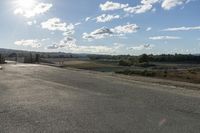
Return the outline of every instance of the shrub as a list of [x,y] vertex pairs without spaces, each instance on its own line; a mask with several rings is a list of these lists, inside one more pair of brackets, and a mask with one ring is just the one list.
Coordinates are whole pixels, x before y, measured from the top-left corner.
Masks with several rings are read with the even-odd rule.
[[116,73],[128,75],[135,75],[133,74],[138,75],[151,77],[153,77],[157,74],[155,72],[146,70],[142,71],[138,70],[125,70],[123,71],[117,71]]
[[5,63],[5,59],[0,53],[0,64],[4,64]]
[[197,72],[193,69],[189,69],[188,72],[192,74],[197,74]]
[[145,54],[144,54],[140,56],[139,61],[140,63],[149,62],[149,56]]
[[132,65],[131,61],[127,60],[120,60],[119,63],[120,66],[131,66]]
[[164,77],[167,77],[168,73],[168,71],[166,69],[164,72]]
[[147,68],[148,67],[155,67],[156,65],[146,62],[145,63],[141,63],[135,64],[135,66]]

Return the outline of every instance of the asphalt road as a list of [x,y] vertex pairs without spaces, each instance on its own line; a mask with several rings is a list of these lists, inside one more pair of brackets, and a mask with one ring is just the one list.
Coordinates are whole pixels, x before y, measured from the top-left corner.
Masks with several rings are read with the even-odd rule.
[[114,77],[82,71],[68,70],[53,67],[38,65],[21,65],[9,65],[3,66],[3,70],[0,70],[0,133],[200,133],[200,96],[198,91],[191,91],[183,90],[180,88],[169,87],[160,85],[130,81]]

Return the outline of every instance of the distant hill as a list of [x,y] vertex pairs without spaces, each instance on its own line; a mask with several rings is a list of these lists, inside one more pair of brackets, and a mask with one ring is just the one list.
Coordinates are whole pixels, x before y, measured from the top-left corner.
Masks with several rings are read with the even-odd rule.
[[6,57],[8,57],[16,53],[19,57],[22,56],[26,56],[31,54],[29,53],[34,54],[41,54],[39,55],[43,58],[85,58],[89,55],[87,54],[75,54],[71,53],[57,52],[42,52],[28,51],[20,50],[6,49],[0,48],[0,54],[1,54]]

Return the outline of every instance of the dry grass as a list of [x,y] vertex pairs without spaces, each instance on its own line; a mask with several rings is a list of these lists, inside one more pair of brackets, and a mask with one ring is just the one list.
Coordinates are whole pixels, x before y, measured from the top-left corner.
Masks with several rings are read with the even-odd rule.
[[185,64],[165,63],[152,63],[156,65],[148,67],[136,66],[126,67],[128,66],[119,66],[116,62],[102,61],[85,60],[75,59],[51,59],[54,63],[58,64],[62,62],[63,68],[67,68],[68,67],[80,69],[97,71],[104,72],[114,72],[127,75],[137,75],[144,76],[153,77],[178,81],[182,81],[194,83],[200,83],[200,65],[198,64]]

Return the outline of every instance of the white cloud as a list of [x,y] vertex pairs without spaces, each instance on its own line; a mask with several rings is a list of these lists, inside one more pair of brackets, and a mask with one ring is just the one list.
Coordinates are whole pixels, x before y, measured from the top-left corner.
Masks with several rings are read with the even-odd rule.
[[114,54],[120,50],[123,46],[121,45],[115,44],[111,46],[99,45],[74,45],[70,47],[66,46],[67,47],[61,47],[58,45],[54,44],[52,45],[47,47],[47,49],[53,49],[66,48],[64,49],[74,53],[86,53],[101,54]]
[[175,7],[189,2],[188,0],[165,0],[161,3],[163,4],[161,5],[163,9],[168,10],[169,10]]
[[165,31],[183,31],[196,30],[200,30],[200,26],[195,26],[197,27],[181,27],[169,28],[162,30]]
[[152,5],[153,4],[160,2],[160,0],[141,0],[141,3],[145,5],[150,4]]
[[60,49],[64,50],[62,49],[75,53],[75,52],[78,53],[87,53],[104,54],[113,54],[115,53],[123,47],[123,45],[119,44],[115,44],[111,46],[99,45],[77,45],[76,43],[76,39],[75,39],[71,37],[65,37],[65,38],[61,40],[58,44],[56,43],[53,44],[46,47],[48,49],[53,50]]
[[148,27],[146,30],[147,31],[151,31],[152,29],[152,27]]
[[85,20],[86,22],[90,20],[92,18],[90,17],[86,17]]
[[89,33],[83,33],[83,39],[93,40],[94,39],[100,39],[110,36],[112,36],[113,32],[108,28],[107,27],[103,27],[101,28],[96,30],[88,34]]
[[151,10],[153,6],[149,4],[145,5],[140,5],[133,7],[128,7],[124,9],[125,12],[137,14],[144,13]]
[[47,22],[42,22],[41,25],[43,29],[47,29],[53,31],[59,30],[60,31],[66,31],[66,28],[67,24],[65,23],[61,23],[61,20],[58,18],[52,18],[46,21]]
[[58,49],[60,47],[56,44],[51,45],[47,46],[47,49]]
[[141,0],[141,4],[133,7],[128,7],[124,8],[124,11],[129,13],[138,14],[144,13],[150,11],[155,11],[155,8],[153,8],[153,5],[159,2],[161,0]]
[[107,22],[111,21],[115,19],[119,19],[121,17],[118,15],[112,15],[106,14],[108,15],[105,14],[101,14],[103,15],[99,16],[96,18],[97,22]]
[[52,18],[46,21],[41,23],[41,25],[43,29],[47,29],[51,31],[62,31],[68,34],[73,34],[74,32],[74,25],[72,24],[68,24],[64,22],[60,22],[62,21],[58,18]]
[[81,53],[79,52],[84,53],[93,53],[100,54],[98,53],[105,54],[110,54],[114,52],[114,47],[102,46],[104,45],[97,46],[93,46],[89,45],[91,46],[87,46],[81,45],[83,46],[79,46],[71,48],[70,50],[74,52],[78,52]]
[[150,40],[173,40],[182,39],[180,37],[174,36],[155,36],[153,37],[149,37]]
[[40,41],[38,40],[22,40],[18,41],[15,41],[14,44],[20,46],[29,46],[33,48],[37,48],[41,47]]
[[28,25],[30,26],[34,24],[37,24],[37,21],[35,20],[33,21],[28,21],[27,24]]
[[64,37],[64,39],[62,39],[58,45],[60,48],[65,47],[71,48],[72,47],[76,47],[76,39],[72,37],[66,36],[68,37]]
[[124,9],[122,8],[128,7],[128,4],[125,4],[117,3],[110,1],[105,2],[104,4],[100,4],[100,7],[102,11],[115,10],[120,9]]
[[147,50],[148,48],[148,50],[153,48],[154,46],[155,45],[148,44],[144,44],[142,45],[131,47],[129,47],[128,50],[139,50],[137,51],[142,50]]
[[64,48],[68,48],[75,47],[76,45],[76,39],[71,36],[74,34],[75,30],[74,31],[75,27],[76,26],[81,24],[80,22],[73,24],[75,25],[71,24],[68,24],[64,22],[60,22],[62,21],[58,18],[52,18],[46,21],[47,22],[42,22],[41,24],[42,28],[47,29],[51,31],[61,31],[63,36],[65,37],[58,43],[54,43],[53,45],[50,45],[46,48],[49,49],[53,49]]
[[156,11],[156,7],[155,9],[154,4],[161,3],[161,7],[166,10],[169,10],[177,6],[189,3],[192,0],[141,0],[140,4],[136,6],[131,7],[131,6],[126,7],[125,6],[124,11],[128,13],[138,14],[145,13],[149,11],[155,12]]
[[94,31],[90,33],[83,33],[83,39],[92,40],[96,39],[100,39],[113,36],[121,36],[128,33],[134,33],[138,31],[139,28],[140,27],[135,24],[131,24],[127,23],[129,24],[117,26],[115,27],[110,29],[106,27],[103,27]]
[[116,27],[110,30],[112,31],[112,32],[120,34],[133,33],[137,32],[139,30],[139,26],[138,26],[135,24],[129,24],[129,23],[126,25],[121,25]]
[[78,22],[73,25],[77,26],[83,24],[80,22]]
[[78,46],[76,44],[76,39],[72,37],[67,36],[63,38],[60,42],[56,44],[56,43],[53,44],[48,46],[47,49],[54,49],[65,48],[69,48],[67,49]]
[[43,14],[50,10],[50,9],[53,5],[49,3],[38,3],[34,4],[31,8],[27,8],[19,7],[18,8],[14,10],[14,14],[19,15],[21,15],[27,18],[29,18],[33,17],[37,15]]
[[161,3],[162,8],[166,10],[170,10],[170,9],[179,5],[186,4],[190,2],[192,0],[141,0],[139,5],[134,6],[132,7],[127,4],[116,3],[111,1],[108,1],[103,4],[100,4],[100,7],[102,11],[109,11],[113,10],[122,9],[126,12],[129,13],[138,14],[145,13],[149,11],[151,11],[155,12],[156,10],[156,8],[152,7],[155,5],[153,4]]

